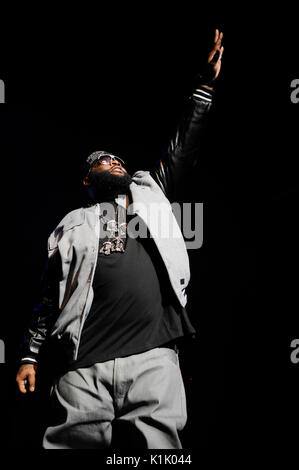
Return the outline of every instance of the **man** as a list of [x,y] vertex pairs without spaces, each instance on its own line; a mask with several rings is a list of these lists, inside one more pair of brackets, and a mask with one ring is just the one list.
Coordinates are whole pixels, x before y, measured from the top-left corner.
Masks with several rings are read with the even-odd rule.
[[[105,448],[114,444],[114,428],[122,430],[122,437],[134,447],[155,448],[181,448],[179,433],[186,424],[186,398],[178,358],[178,341],[195,333],[186,313],[186,288],[190,279],[188,257],[183,238],[171,210],[170,201],[175,201],[176,191],[182,180],[195,163],[203,128],[212,103],[214,82],[220,73],[223,34],[216,30],[213,49],[209,55],[206,67],[198,77],[198,83],[190,101],[190,105],[164,158],[150,171],[138,171],[129,176],[123,159],[104,151],[93,152],[87,159],[83,183],[89,192],[94,204],[68,213],[50,236],[48,242],[48,267],[44,282],[43,298],[26,337],[21,365],[16,378],[20,391],[25,394],[27,386],[32,393],[35,387],[35,377],[43,344],[48,344],[48,355],[53,354],[53,362],[62,366],[52,387],[53,419],[47,428],[43,440],[43,448],[51,449]],[[172,231],[167,238],[161,236],[161,228],[172,226]],[[142,236],[133,236],[137,225],[143,232]],[[133,442],[127,439],[131,434]]]

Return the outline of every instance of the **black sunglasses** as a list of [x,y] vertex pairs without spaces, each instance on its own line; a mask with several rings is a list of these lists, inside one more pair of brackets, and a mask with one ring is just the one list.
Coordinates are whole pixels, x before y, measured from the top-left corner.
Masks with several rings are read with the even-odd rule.
[[125,166],[125,162],[120,158],[112,155],[101,155],[94,161],[91,167],[92,168],[96,166],[96,167],[100,165],[112,165],[113,161],[117,161],[117,162],[121,163],[122,166]]

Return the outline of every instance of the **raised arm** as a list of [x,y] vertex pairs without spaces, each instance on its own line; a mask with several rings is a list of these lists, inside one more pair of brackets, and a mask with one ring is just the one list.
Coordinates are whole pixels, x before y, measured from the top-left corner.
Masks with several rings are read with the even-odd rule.
[[221,66],[221,61],[224,48],[222,44],[223,38],[223,33],[216,29],[215,32],[213,47],[208,56],[207,61],[201,72],[197,75],[196,85],[185,112],[178,126],[174,136],[170,141],[166,153],[156,164],[151,170],[151,175],[159,185],[170,201],[174,201],[176,197],[177,191],[188,172],[195,166],[199,155],[202,138],[206,124],[207,118],[212,105],[215,81],[220,74]]

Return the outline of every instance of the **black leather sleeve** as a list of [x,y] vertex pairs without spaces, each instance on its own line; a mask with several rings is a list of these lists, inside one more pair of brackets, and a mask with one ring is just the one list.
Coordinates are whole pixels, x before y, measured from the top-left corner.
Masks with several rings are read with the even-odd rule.
[[173,137],[170,141],[166,151],[160,160],[159,159],[149,173],[159,185],[167,197],[171,202],[175,201],[180,185],[185,182],[189,172],[196,166],[198,158],[200,154],[201,144],[203,138],[208,116],[213,103],[202,100],[197,100],[192,96],[189,100],[185,111]]
[[41,301],[37,308],[35,308],[25,335],[21,350],[21,363],[36,363],[42,346],[45,342],[50,328],[59,314],[59,281],[61,277],[61,262],[59,252],[57,249],[48,260],[42,279],[42,290]]

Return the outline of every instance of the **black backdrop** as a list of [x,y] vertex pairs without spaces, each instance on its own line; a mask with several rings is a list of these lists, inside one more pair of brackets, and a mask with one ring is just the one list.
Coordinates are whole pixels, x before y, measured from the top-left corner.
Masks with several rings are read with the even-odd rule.
[[217,102],[202,150],[200,167],[186,182],[183,200],[204,202],[204,246],[199,250],[190,250],[192,280],[189,289],[188,310],[199,337],[180,355],[188,401],[189,421],[182,437],[185,449],[218,448],[223,444],[233,451],[240,443],[255,449],[269,437],[280,440],[287,435],[288,445],[295,441],[294,429],[297,417],[295,391],[298,387],[298,367],[290,362],[290,341],[299,336],[296,300],[296,264],[298,259],[297,238],[298,230],[297,217],[298,185],[296,169],[296,137],[299,107],[290,102],[290,82],[298,73],[295,55],[294,30],[275,30],[275,42],[280,49],[267,46],[266,59],[264,47],[270,31],[251,31],[247,35],[217,22],[194,27],[181,31],[178,24],[162,25],[158,31],[151,25],[144,29],[135,26],[130,35],[101,30],[84,37],[84,43],[65,40],[58,55],[51,55],[51,47],[26,66],[4,70],[1,77],[6,83],[6,104],[0,108],[2,159],[2,241],[5,253],[1,337],[5,341],[6,363],[1,366],[2,379],[1,398],[9,448],[37,448],[45,418],[45,391],[41,383],[34,396],[19,396],[14,383],[18,357],[18,345],[32,308],[38,302],[40,277],[46,258],[46,242],[48,235],[67,211],[80,206],[83,197],[80,176],[81,161],[93,150],[103,148],[123,155],[133,169],[143,169],[159,156],[177,123],[194,83],[194,78],[212,38],[214,26],[220,26],[225,31],[225,49],[222,74],[217,86]]

